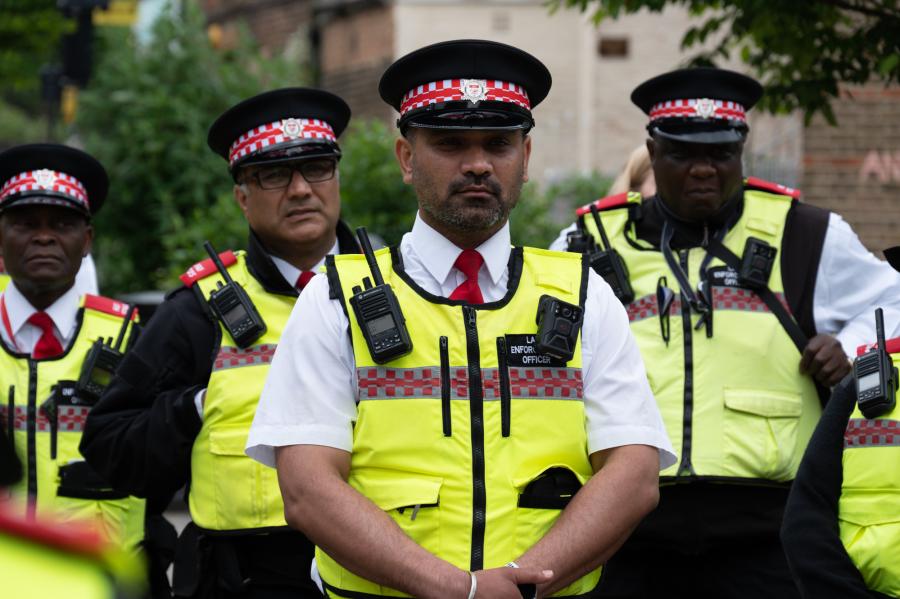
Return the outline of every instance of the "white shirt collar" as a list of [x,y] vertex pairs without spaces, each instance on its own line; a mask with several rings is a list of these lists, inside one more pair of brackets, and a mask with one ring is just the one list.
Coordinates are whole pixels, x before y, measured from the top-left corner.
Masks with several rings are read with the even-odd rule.
[[[54,324],[58,336],[65,342],[69,339],[75,326],[80,294],[73,286],[44,311],[49,315]],[[30,317],[37,311],[17,288],[11,280],[4,292],[4,301],[11,328],[14,336],[18,336]]]
[[[279,272],[290,285],[294,286],[302,271],[288,262],[276,256],[270,254],[269,256],[272,260]],[[319,272],[325,262],[325,256],[310,270],[313,272]],[[339,245],[336,240],[335,243],[328,253],[330,255],[339,253]]]
[[[450,274],[456,259],[463,250],[430,226],[417,214],[410,236],[410,243],[416,254],[430,274],[439,282],[444,283]],[[511,251],[509,225],[508,221],[501,229],[475,249],[481,254],[488,272],[494,284],[498,284],[506,269]]]

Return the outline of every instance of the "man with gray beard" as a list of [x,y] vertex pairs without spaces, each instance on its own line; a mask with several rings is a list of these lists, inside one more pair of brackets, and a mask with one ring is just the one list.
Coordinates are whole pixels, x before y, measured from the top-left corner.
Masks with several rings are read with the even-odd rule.
[[295,307],[274,358],[247,442],[247,455],[277,468],[288,522],[317,544],[316,565],[328,597],[393,597],[509,599],[550,595],[587,596],[597,584],[600,568],[656,503],[658,471],[675,461],[623,309],[609,288],[578,255],[510,246],[508,218],[527,179],[534,121],[531,111],[549,92],[551,76],[540,60],[516,48],[488,41],[460,40],[431,45],[399,59],[385,72],[379,88],[382,98],[400,113],[396,154],[404,181],[414,187],[419,200],[418,220],[399,246],[372,254],[384,284],[364,258],[336,257],[326,262],[327,277],[314,278]]

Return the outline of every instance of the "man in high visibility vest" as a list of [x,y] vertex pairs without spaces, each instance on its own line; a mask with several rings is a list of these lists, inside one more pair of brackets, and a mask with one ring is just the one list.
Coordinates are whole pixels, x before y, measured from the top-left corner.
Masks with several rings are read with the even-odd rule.
[[327,91],[305,88],[287,88],[266,92],[240,102],[221,115],[210,128],[207,142],[227,162],[234,184],[234,195],[250,226],[247,251],[222,251],[216,266],[211,257],[192,266],[181,278],[183,286],[168,296],[121,367],[88,423],[82,449],[89,460],[119,486],[149,497],[167,497],[189,482],[188,502],[192,520],[180,537],[174,568],[173,591],[179,597],[277,598],[320,595],[308,575],[314,547],[303,535],[288,528],[275,474],[243,455],[243,447],[272,356],[299,292],[310,282],[327,254],[358,251],[348,227],[341,221],[338,164],[341,154],[337,139],[348,123],[351,111],[343,100]]
[[[900,597],[900,408],[896,403],[896,377],[888,384],[894,388],[895,403],[876,413],[865,414],[857,404],[857,389],[864,386],[853,376],[848,376],[835,388],[806,450],[787,502],[781,534],[787,557],[802,597],[812,599],[876,599]],[[895,367],[900,362],[900,338],[886,340],[884,349],[891,357]],[[900,270],[900,246],[884,251],[894,269]],[[858,347],[858,355],[873,351],[872,344]],[[876,377],[871,382],[879,385],[883,382]]]
[[777,535],[790,484],[830,386],[849,372],[848,349],[870,336],[870,306],[880,302],[900,322],[900,280],[890,267],[870,254],[841,217],[800,202],[798,190],[742,175],[743,145],[749,130],[747,112],[762,95],[762,87],[750,77],[722,69],[701,68],[669,72],[642,83],[632,92],[632,101],[649,116],[647,141],[658,192],[648,199],[634,193],[608,197],[579,209],[579,220],[552,245],[579,251],[603,274],[627,308],[630,323],[647,366],[650,383],[675,448],[680,448],[680,463],[661,473],[661,507],[646,519],[605,569],[600,596],[620,598],[713,596],[719,598],[797,596]]
[[0,384],[4,401],[0,407],[3,423],[27,469],[21,482],[9,489],[22,515],[33,519],[46,513],[54,518],[88,521],[113,542],[136,552],[144,536],[145,501],[114,487],[87,464],[77,449],[84,423],[116,361],[129,345],[134,331],[132,313],[127,305],[105,297],[80,293],[75,283],[84,256],[90,251],[93,235],[91,220],[106,200],[108,185],[106,170],[93,157],[75,148],[54,144],[27,144],[0,153],[0,246],[11,281],[0,296]]
[[508,218],[527,175],[533,109],[550,91],[550,73],[535,57],[509,45],[479,40],[458,40],[428,46],[397,60],[381,77],[380,96],[400,113],[396,152],[403,178],[417,193],[420,208],[413,228],[396,247],[370,255],[380,277],[361,256],[329,258],[326,277],[313,282],[298,302],[275,357],[248,440],[248,455],[277,467],[289,523],[305,532],[317,544],[316,565],[328,597],[508,598],[538,595],[586,596],[597,584],[599,569],[656,502],[658,469],[675,461],[621,306],[577,255],[510,246]]

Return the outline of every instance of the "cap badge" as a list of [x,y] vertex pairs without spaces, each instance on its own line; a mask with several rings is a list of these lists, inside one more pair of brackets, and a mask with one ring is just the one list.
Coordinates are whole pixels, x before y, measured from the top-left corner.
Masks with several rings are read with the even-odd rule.
[[482,79],[460,79],[460,91],[462,95],[462,99],[476,104],[487,99],[487,81]]
[[46,169],[41,169],[33,172],[33,177],[37,185],[46,190],[50,190],[55,184],[57,180],[57,176],[54,171]]
[[697,99],[694,105],[694,109],[697,115],[702,118],[713,118],[717,111],[717,107],[714,100],[707,98]]
[[295,139],[301,137],[303,133],[303,125],[300,120],[293,118],[289,118],[287,119],[283,119],[281,126],[284,136],[290,139]]

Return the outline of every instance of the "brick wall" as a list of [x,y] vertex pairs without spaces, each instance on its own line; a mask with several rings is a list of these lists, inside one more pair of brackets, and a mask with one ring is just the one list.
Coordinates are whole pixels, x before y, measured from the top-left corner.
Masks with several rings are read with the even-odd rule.
[[803,176],[801,186],[806,201],[839,213],[851,224],[865,245],[879,256],[885,247],[900,244],[900,86],[885,87],[882,83],[868,86],[847,88],[834,106],[839,127],[831,127],[818,116],[804,132]]
[[390,120],[392,110],[378,97],[377,88],[381,76],[394,57],[394,32],[392,7],[383,5],[364,5],[359,9],[333,15],[323,14],[319,21],[319,85],[343,97],[350,105],[354,118],[377,118]]
[[203,7],[209,23],[221,26],[223,31],[223,39],[226,44],[235,43],[238,24],[242,22],[248,26],[251,33],[263,48],[271,52],[280,52],[287,48],[298,44],[308,46],[312,12],[312,0],[203,0]]

